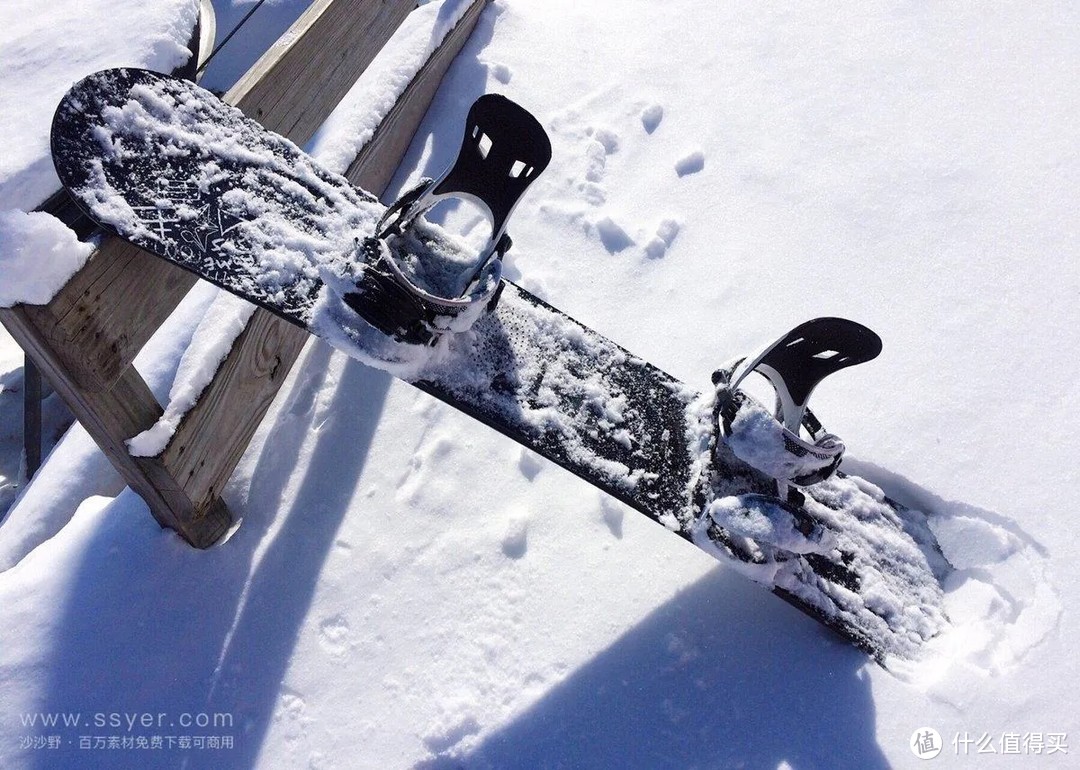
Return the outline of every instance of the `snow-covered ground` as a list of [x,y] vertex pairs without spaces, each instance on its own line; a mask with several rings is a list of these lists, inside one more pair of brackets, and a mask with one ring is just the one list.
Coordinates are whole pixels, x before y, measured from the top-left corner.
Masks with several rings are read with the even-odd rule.
[[[223,545],[198,553],[159,528],[78,426],[67,432],[0,526],[0,766],[19,767],[641,767],[861,768],[922,766],[908,742],[933,727],[944,747],[930,766],[1069,768],[1080,751],[1079,664],[1071,649],[1080,632],[1071,492],[1080,480],[1073,449],[1080,371],[1076,358],[1080,257],[1077,235],[1080,12],[1069,4],[790,3],[495,0],[450,72],[394,183],[397,189],[451,160],[464,108],[483,91],[501,91],[535,112],[551,136],[555,158],[514,215],[511,278],[683,380],[703,388],[716,366],[811,316],[846,315],[877,329],[886,343],[882,357],[822,385],[814,409],[850,447],[844,466],[929,511],[957,572],[947,606],[955,627],[915,669],[889,673],[744,578],[585,484],[425,395],[314,342],[306,349],[224,494],[242,524]],[[178,65],[192,2],[123,3],[154,11],[116,42],[114,2],[5,3],[0,8],[0,209],[32,209],[50,190],[46,125],[67,84],[93,69],[120,63]],[[136,362],[163,400],[215,291],[200,285]],[[19,351],[0,335],[0,506],[18,479]],[[232,748],[124,748],[123,739],[229,738]],[[283,26],[306,4],[284,1],[267,16]],[[80,715],[80,726],[29,724],[41,714]]]

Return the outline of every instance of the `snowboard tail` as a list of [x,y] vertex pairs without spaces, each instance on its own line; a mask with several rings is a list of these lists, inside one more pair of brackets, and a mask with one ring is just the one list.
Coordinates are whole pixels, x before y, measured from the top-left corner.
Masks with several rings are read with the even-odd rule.
[[[501,258],[510,244],[505,225],[518,199],[547,163],[551,146],[537,148],[536,123],[518,115],[502,133],[486,110],[513,110],[485,96],[469,115],[458,163],[436,181],[431,179],[391,209],[194,84],[136,69],[97,72],[74,86],[58,108],[52,130],[53,157],[62,183],[103,228],[307,329],[359,360],[386,369],[585,479],[762,584],[875,657],[915,658],[922,643],[946,627],[941,582],[950,570],[922,513],[897,504],[868,482],[834,471],[779,482],[754,464],[760,453],[737,453],[741,434],[722,431],[725,408],[736,427],[743,418],[765,426],[770,418],[796,437],[814,384],[848,362],[809,351],[817,369],[807,370],[796,347],[823,331],[823,345],[851,345],[851,359],[876,355],[873,340],[837,318],[780,339],[762,355],[721,371],[716,387],[701,394],[501,276]],[[475,196],[490,210],[493,236],[478,253],[422,219],[424,207],[454,194]],[[787,413],[763,417],[729,405],[746,373],[769,369]],[[491,193],[484,158],[498,160],[498,175],[524,174],[510,192]],[[440,315],[454,290],[470,301]],[[834,443],[801,439],[811,450],[834,451]],[[401,305],[418,298],[417,310],[401,311]]]

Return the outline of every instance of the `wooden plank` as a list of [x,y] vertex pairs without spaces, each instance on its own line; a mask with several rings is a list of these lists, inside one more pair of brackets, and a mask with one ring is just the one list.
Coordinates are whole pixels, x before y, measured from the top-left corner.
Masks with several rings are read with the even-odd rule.
[[42,450],[42,392],[40,372],[29,355],[24,355],[23,434],[27,478],[32,478],[40,467]]
[[368,143],[348,167],[345,176],[355,184],[367,190],[382,193],[393,177],[436,93],[447,70],[466,42],[474,29],[481,13],[487,5],[487,0],[477,0],[462,17],[403,92],[394,107],[379,125]]
[[124,439],[151,427],[161,415],[162,409],[143,380],[133,368],[128,367],[108,390],[85,389],[67,372],[63,361],[49,345],[48,338],[35,324],[35,317],[25,312],[25,307],[0,309],[0,319],[24,351],[32,357],[44,376],[67,403],[72,412],[117,469],[130,487],[145,500],[155,518],[161,525],[175,530],[196,547],[208,547],[226,532],[231,522],[228,511],[215,500],[208,500],[200,506],[194,504],[160,459],[133,458],[129,453]]
[[77,378],[82,388],[106,391],[130,365],[135,355],[171,313],[197,280],[194,276],[119,239],[109,238],[91,259],[46,306],[28,306],[25,311],[36,318],[36,327],[48,337],[50,346],[72,376]]
[[219,495],[222,487],[227,481],[308,338],[308,334],[301,328],[284,322],[260,307],[254,314],[197,404],[181,423],[161,457],[164,465],[194,501],[208,501]]
[[[194,408],[187,413],[162,457],[194,501],[204,500],[217,493],[243,455],[249,441],[303,347],[308,333],[259,308]],[[425,115],[443,74],[464,44],[487,0],[477,0],[418,73],[419,85],[407,87],[350,168],[351,181],[380,194],[389,181]],[[277,339],[276,360],[270,354],[269,340]]]
[[252,67],[226,95],[225,99],[268,128],[284,135],[301,146],[308,141],[326,118],[325,104],[337,105],[415,6],[413,0],[316,0],[294,24]]

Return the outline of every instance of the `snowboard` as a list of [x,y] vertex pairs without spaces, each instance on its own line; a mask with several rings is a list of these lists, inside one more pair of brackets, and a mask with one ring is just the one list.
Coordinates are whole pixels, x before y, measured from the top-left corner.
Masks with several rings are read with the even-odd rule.
[[[821,377],[877,354],[872,331],[841,319],[818,319],[788,333],[759,353],[720,371],[703,393],[669,375],[501,276],[501,257],[511,245],[506,227],[514,206],[551,157],[546,134],[532,116],[502,96],[483,95],[469,111],[458,159],[446,173],[408,193],[389,209],[282,138],[188,81],[133,68],[96,72],[73,86],[56,110],[51,138],[55,168],[66,190],[100,227],[317,335],[354,358],[390,372],[572,472],[755,580],[880,661],[918,658],[924,642],[946,629],[942,584],[950,571],[924,513],[898,504],[871,483],[831,467],[790,484],[756,468],[731,435],[746,403],[735,386],[749,370],[763,371],[795,406],[781,422],[786,451],[800,450],[799,423],[809,426],[805,401]],[[417,212],[445,197],[473,199],[490,213],[491,235],[480,249],[428,222]]]

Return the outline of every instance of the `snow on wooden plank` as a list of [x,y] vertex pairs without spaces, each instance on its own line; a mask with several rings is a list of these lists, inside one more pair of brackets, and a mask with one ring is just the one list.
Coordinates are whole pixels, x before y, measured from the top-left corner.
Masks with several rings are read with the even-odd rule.
[[398,100],[397,104],[383,119],[369,142],[343,173],[353,183],[367,190],[381,193],[392,178],[447,70],[474,29],[487,0],[477,0],[465,13],[437,50],[419,70]]
[[293,25],[252,67],[226,95],[225,99],[268,128],[303,146],[327,117],[328,111],[341,100],[415,6],[414,2],[375,0],[316,0]]
[[[207,500],[218,494],[242,455],[308,337],[307,333],[259,307],[196,405],[186,414],[161,457],[183,485],[193,500]],[[462,49],[488,0],[476,0],[418,70],[415,76],[380,123],[371,140],[359,152],[346,173],[351,182],[380,194],[388,183],[421,122],[451,61]]]

